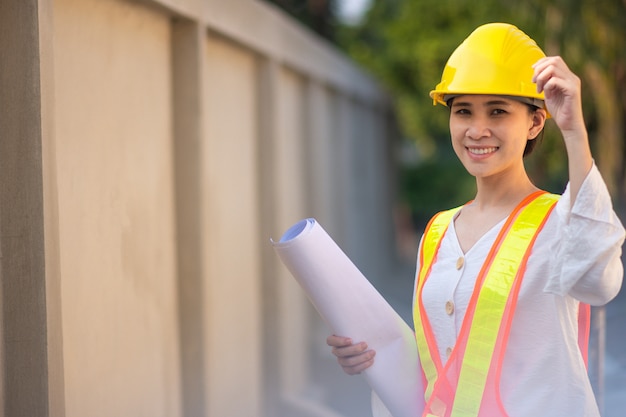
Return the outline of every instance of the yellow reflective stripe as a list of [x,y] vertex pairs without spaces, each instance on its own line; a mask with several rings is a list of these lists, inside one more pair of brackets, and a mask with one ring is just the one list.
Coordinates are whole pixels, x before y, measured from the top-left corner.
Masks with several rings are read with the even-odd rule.
[[531,202],[523,209],[506,234],[487,273],[477,300],[473,318],[461,367],[451,417],[478,416],[495,347],[508,298],[525,255],[528,250],[539,227],[559,196],[543,194]]
[[420,309],[421,299],[421,291],[433,262],[436,250],[453,216],[461,207],[438,213],[433,219],[427,229],[423,240],[422,247],[420,271],[418,271],[418,277],[414,303],[413,316],[417,346],[421,365],[427,380],[427,386],[425,392],[425,397],[427,401],[431,394],[438,375],[437,367],[431,356],[422,321]]

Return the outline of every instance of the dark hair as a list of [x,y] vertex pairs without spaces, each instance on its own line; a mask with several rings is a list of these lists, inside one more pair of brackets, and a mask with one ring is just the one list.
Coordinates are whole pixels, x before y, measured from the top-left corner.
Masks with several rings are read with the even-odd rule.
[[[544,127],[535,138],[527,141],[523,154],[523,157],[529,156],[542,140],[544,135],[544,131],[545,127]],[[525,103],[529,109],[529,113],[532,114],[539,110],[539,107],[529,104]]]

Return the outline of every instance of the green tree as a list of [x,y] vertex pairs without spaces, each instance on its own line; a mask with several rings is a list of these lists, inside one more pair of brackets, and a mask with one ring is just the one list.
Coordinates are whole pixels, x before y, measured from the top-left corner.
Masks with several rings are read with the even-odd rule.
[[[379,78],[394,98],[403,137],[414,142],[422,161],[422,165],[409,167],[402,172],[401,195],[419,219],[432,214],[434,206],[438,209],[464,202],[475,191],[449,146],[448,112],[441,108],[433,108],[427,93],[438,83],[446,60],[457,45],[476,27],[487,22],[500,21],[512,23],[536,39],[548,54],[562,54],[572,69],[582,77],[586,116],[596,159],[609,185],[623,204],[626,199],[624,161],[624,121],[626,105],[625,75],[626,3],[620,0],[562,0],[515,2],[492,0],[473,2],[430,0],[375,0],[362,22],[357,26],[341,28],[338,34],[339,43],[352,57]],[[540,186],[555,192],[562,192],[567,174],[564,147],[556,127],[549,122],[541,147],[526,161],[531,177]],[[437,180],[451,178],[447,183]]]
[[336,33],[336,29],[338,25],[337,10],[337,0],[264,0],[276,5],[296,19],[314,32],[332,42],[335,42]]
[[626,204],[626,172],[624,166],[626,155],[626,133],[624,122],[626,115],[626,2],[618,0],[603,0],[599,1],[587,0],[554,0],[545,7],[546,49],[548,54],[559,54],[565,57],[572,68],[582,79],[584,103],[592,146],[597,163],[610,190],[617,201],[619,209],[623,211]]

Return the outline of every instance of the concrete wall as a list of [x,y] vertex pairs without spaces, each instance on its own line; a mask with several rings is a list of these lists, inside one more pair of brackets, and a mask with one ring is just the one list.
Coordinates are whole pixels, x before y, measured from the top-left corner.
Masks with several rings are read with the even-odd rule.
[[[294,280],[278,260],[268,242],[301,218],[316,217],[375,284],[385,277],[392,263],[390,106],[385,96],[371,79],[339,53],[267,4],[251,0],[9,0],[0,3],[0,246],[1,253],[0,406],[4,416],[106,416],[187,417],[362,416],[369,392],[363,382],[342,375],[323,342],[328,331]],[[338,389],[326,381],[342,377],[350,388]],[[347,396],[356,406],[341,409]]]

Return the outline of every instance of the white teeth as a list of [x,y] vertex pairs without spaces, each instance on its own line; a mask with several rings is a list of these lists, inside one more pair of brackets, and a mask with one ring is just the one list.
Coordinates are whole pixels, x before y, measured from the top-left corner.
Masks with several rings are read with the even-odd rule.
[[489,148],[468,148],[469,152],[473,154],[482,155],[494,152],[497,150],[497,147],[493,147]]

